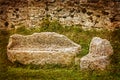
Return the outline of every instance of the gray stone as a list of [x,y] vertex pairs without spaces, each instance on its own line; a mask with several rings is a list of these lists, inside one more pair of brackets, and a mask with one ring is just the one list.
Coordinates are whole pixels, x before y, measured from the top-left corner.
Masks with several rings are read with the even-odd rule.
[[53,64],[57,64],[68,65],[72,63],[73,62],[76,55],[77,54],[80,52],[81,46],[75,43],[66,37],[66,36],[58,34],[59,33],[51,32],[42,32],[40,33],[35,33],[31,35],[25,36],[17,34],[15,34],[11,36],[10,35],[9,43],[7,47],[7,51],[8,59],[12,62],[18,61],[19,62],[23,64],[34,64],[38,65]]
[[110,64],[110,60],[109,57],[113,54],[113,50],[111,45],[109,41],[105,39],[102,39],[98,37],[94,37],[91,42],[90,45],[89,54],[88,54],[80,59],[80,65],[81,69],[87,69],[98,70],[102,70],[106,69],[109,64]]

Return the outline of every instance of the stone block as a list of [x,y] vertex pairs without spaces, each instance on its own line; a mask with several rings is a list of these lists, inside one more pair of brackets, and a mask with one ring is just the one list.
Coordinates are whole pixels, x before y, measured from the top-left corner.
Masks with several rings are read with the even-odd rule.
[[68,65],[74,62],[74,60],[76,56],[76,54],[79,54],[81,47],[81,46],[75,43],[66,37],[66,36],[58,34],[59,33],[51,32],[43,32],[39,33],[35,33],[31,35],[25,36],[17,34],[15,34],[11,36],[10,35],[9,43],[7,47],[7,52],[8,58],[11,62],[15,62],[16,61],[23,64],[33,64],[38,65],[53,64],[57,64]]
[[98,70],[103,70],[107,68],[107,67],[110,63],[110,58],[109,57],[113,54],[113,50],[111,45],[109,41],[105,39],[102,39],[98,37],[94,37],[91,42],[90,45],[89,54],[88,54],[80,59],[80,65],[81,69],[85,69]]

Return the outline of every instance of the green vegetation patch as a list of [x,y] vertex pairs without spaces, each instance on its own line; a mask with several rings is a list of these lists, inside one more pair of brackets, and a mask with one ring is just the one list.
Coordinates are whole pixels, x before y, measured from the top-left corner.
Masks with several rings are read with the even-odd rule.
[[[120,67],[119,69],[120,63],[120,33],[120,29],[118,29],[112,32],[113,31],[101,30],[102,31],[90,30],[86,31],[82,30],[81,26],[78,25],[74,26],[63,26],[56,21],[51,22],[47,19],[43,21],[41,25],[36,27],[37,28],[29,28],[29,29],[24,26],[21,26],[20,28],[7,31],[8,30],[0,30],[0,80],[119,80],[120,78]],[[35,33],[36,32],[56,32],[62,34],[66,36],[76,43],[81,45],[82,47],[82,49],[79,55],[76,55],[80,58],[89,53],[89,45],[92,38],[96,36],[99,37],[104,38],[110,41],[113,47],[114,51],[114,55],[111,56],[111,61],[112,59],[111,65],[108,70],[102,71],[81,71],[79,65],[70,65],[69,67],[65,67],[60,65],[49,65],[42,67],[41,67],[34,65],[26,65],[26,66],[16,62],[14,64],[10,62],[7,58],[7,52],[6,48],[8,43],[9,37],[11,35],[16,33],[19,34],[27,35]]]

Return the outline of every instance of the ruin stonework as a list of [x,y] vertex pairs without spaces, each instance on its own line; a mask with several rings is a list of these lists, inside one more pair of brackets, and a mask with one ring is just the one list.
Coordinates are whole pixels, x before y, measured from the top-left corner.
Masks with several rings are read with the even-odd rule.
[[63,25],[71,26],[72,25],[80,25],[85,29],[89,29],[93,28],[102,29],[100,28],[110,29],[115,27],[119,27],[120,23],[120,5],[119,7],[120,2],[118,1],[116,2],[112,0],[107,2],[100,0],[95,0],[97,1],[91,0],[72,0],[74,1],[68,0],[1,0],[0,3],[0,28],[10,28],[22,26],[35,27],[40,25],[43,19],[44,19],[47,17],[49,17],[50,21],[52,21],[56,20],[62,24]]
[[80,61],[80,65],[81,69],[86,70],[84,69],[97,70],[105,70],[108,66],[109,64],[110,66],[110,56],[113,55],[113,49],[109,41],[105,39],[102,39],[98,37],[94,37],[91,41],[90,46],[89,53],[81,58]]
[[16,62],[16,61],[22,64],[33,64],[38,65],[53,64],[57,64],[66,65],[66,66],[71,64],[74,63],[74,60],[78,53],[79,55],[81,48],[81,46],[75,43],[69,39],[65,36],[54,32],[42,32],[40,33],[35,33],[31,35],[23,36],[24,35],[15,34],[10,36],[9,43],[7,47],[7,51],[8,59],[12,62]]

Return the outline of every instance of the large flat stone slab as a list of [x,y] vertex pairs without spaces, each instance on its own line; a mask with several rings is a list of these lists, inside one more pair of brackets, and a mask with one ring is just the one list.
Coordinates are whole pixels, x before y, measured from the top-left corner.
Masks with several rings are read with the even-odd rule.
[[85,69],[98,70],[103,70],[107,68],[107,67],[110,63],[110,58],[109,57],[113,54],[113,50],[111,45],[109,41],[105,39],[102,39],[98,37],[94,37],[91,42],[90,45],[89,53],[85,56],[81,58],[80,63],[80,65],[81,69]]
[[75,43],[66,37],[66,36],[58,34],[59,33],[51,32],[43,32],[39,33],[35,33],[31,35],[24,36],[24,35],[15,34],[11,36],[10,35],[9,43],[7,47],[7,52],[8,58],[11,62],[15,62],[16,61],[23,64],[34,64],[38,65],[53,64],[59,64],[68,65],[72,63],[73,62],[76,55],[77,54],[79,54],[81,47],[81,46]]

